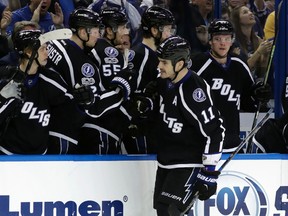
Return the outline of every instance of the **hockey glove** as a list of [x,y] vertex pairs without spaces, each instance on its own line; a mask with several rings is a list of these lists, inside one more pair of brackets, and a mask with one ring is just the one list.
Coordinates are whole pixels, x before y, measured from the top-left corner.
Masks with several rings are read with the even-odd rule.
[[158,94],[157,89],[157,82],[155,79],[154,81],[150,81],[145,87],[144,92],[145,95],[153,99],[155,99],[156,98]]
[[92,89],[91,86],[88,86],[76,84],[74,89],[73,90],[72,94],[76,102],[81,106],[88,107],[95,103],[95,97]]
[[130,124],[128,127],[128,129],[127,134],[134,139],[140,136],[143,136],[143,134],[140,128],[137,128],[139,127],[135,124]]
[[150,98],[138,95],[134,95],[136,96],[133,96],[132,100],[135,107],[137,111],[140,115],[140,116],[148,114],[152,109],[153,111],[153,102]]
[[23,105],[23,101],[19,99],[15,98],[9,98],[4,102],[0,104],[1,105],[1,109],[0,122],[1,123],[8,119],[9,117],[9,119],[17,117],[20,113]]
[[127,68],[125,68],[116,75],[112,80],[110,84],[110,89],[114,89],[119,87],[122,91],[123,94],[124,100],[127,100],[129,96],[136,88],[136,74],[134,71]]
[[265,86],[263,82],[257,82],[253,87],[253,97],[258,101],[262,103],[266,103],[271,99],[272,93],[271,86],[269,84],[265,84]]
[[0,94],[2,98],[6,99],[14,97],[14,98],[21,99],[21,90],[20,83],[16,83],[16,82],[12,80],[9,82],[1,89]]
[[196,191],[198,191],[199,196],[199,200],[206,200],[216,193],[217,187],[217,180],[220,173],[219,171],[208,171],[202,168],[197,175],[197,179],[194,185]]

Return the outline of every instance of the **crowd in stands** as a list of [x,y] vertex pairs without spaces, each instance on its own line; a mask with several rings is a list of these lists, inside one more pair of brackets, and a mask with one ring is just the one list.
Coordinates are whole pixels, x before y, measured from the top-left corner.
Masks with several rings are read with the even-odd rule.
[[[142,124],[147,116],[143,114],[148,110],[149,99],[145,100],[145,107],[141,107],[145,98],[136,94],[142,93],[152,86],[151,81],[156,78],[154,74],[141,84],[142,74],[132,78],[137,81],[125,80],[129,78],[132,70],[142,71],[148,70],[145,60],[145,52],[154,51],[150,55],[157,59],[154,55],[157,48],[162,41],[175,34],[187,40],[190,47],[190,56],[192,60],[197,58],[204,53],[214,56],[214,61],[228,71],[230,62],[221,61],[228,56],[236,57],[245,65],[243,70],[249,71],[255,85],[260,82],[266,87],[273,88],[271,80],[267,83],[263,83],[267,75],[267,67],[275,33],[275,0],[222,0],[222,12],[220,20],[230,22],[234,29],[227,31],[232,37],[231,41],[219,38],[220,42],[231,42],[226,53],[221,56],[212,49],[217,49],[214,44],[213,33],[209,32],[209,28],[214,19],[214,0],[93,0],[10,0],[0,2],[1,25],[0,48],[0,67],[7,70],[7,66],[19,66],[19,60],[26,58],[19,55],[19,51],[15,50],[15,40],[21,31],[30,31],[37,30],[43,33],[53,31],[57,29],[68,28],[72,30],[74,39],[65,41],[60,40],[53,43],[48,43],[48,63],[42,65],[59,73],[68,84],[67,89],[75,96],[86,97],[90,94],[95,95],[98,106],[102,106],[103,97],[109,94],[115,94],[117,98],[114,102],[118,110],[105,115],[105,105],[100,114],[85,103],[79,107],[91,117],[82,125],[84,129],[78,140],[83,147],[93,138],[94,147],[80,151],[80,153],[104,154],[135,153],[143,154],[156,152],[154,147],[155,133],[149,137],[146,133],[151,134],[150,125]],[[95,26],[85,26],[71,21],[71,15],[78,9],[93,11],[100,17],[102,23]],[[155,11],[153,15],[165,13],[166,22],[162,22],[160,17],[152,26],[143,24],[143,17],[152,6],[158,6],[168,12]],[[63,151],[62,147],[79,143],[67,139],[64,144],[65,137],[57,137],[62,140],[56,150],[47,153],[59,154],[75,152],[74,149]],[[262,111],[266,111],[270,108],[266,97],[272,98],[272,93],[265,88],[266,93],[262,88],[260,98]],[[59,62],[49,58],[56,53],[60,53]],[[83,87],[84,82],[92,86],[92,94],[89,89]],[[72,74],[85,73],[85,79],[77,76]],[[87,129],[97,132],[97,137],[87,135],[93,133]],[[81,82],[79,90],[75,90],[76,82]],[[150,66],[157,70],[157,61]],[[136,55],[142,57],[136,61],[132,58]],[[85,62],[85,58],[92,58],[91,63]],[[153,118],[155,114],[152,110],[148,116]],[[78,61],[83,61],[83,65],[74,65]],[[69,70],[70,74],[63,74],[62,70]],[[24,153],[19,150],[10,154],[19,154]],[[153,17],[148,16],[147,20],[152,23]],[[89,46],[94,35],[95,43]],[[71,56],[70,52],[76,53],[80,56]],[[119,83],[120,78],[129,83]],[[129,68],[129,71],[124,71],[121,75],[123,68]],[[67,65],[61,64],[64,57]],[[131,91],[135,93],[128,100]],[[96,120],[92,119],[97,115],[101,116]],[[99,72],[97,79],[92,78]],[[3,154],[8,152],[0,148]],[[167,18],[173,16],[172,22]],[[82,49],[74,49],[76,45]],[[146,45],[141,48],[138,44]],[[137,106],[136,112],[132,107]],[[40,153],[45,154],[47,149]],[[197,70],[201,70],[201,64]],[[239,106],[239,112],[243,108]],[[122,114],[126,117],[118,117]],[[148,27],[149,33],[145,32]],[[80,33],[82,29],[86,30]]]

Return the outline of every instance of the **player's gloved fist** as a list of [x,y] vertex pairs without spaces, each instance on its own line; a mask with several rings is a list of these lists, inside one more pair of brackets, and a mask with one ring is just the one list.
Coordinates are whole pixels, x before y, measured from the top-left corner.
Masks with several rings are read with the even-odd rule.
[[155,97],[156,97],[158,93],[157,92],[157,82],[155,79],[154,81],[150,81],[145,87],[144,92],[144,94],[153,99],[155,99]]
[[125,100],[127,100],[129,96],[136,88],[136,75],[135,71],[134,71],[127,68],[124,69],[118,73],[117,74],[112,80],[110,84],[110,88],[112,89],[117,88],[119,87],[122,91],[124,99]]
[[2,97],[2,98],[6,99],[14,97],[13,98],[21,99],[21,88],[20,83],[18,83],[13,80],[12,80],[9,82],[1,89],[0,94]]
[[136,105],[137,111],[141,114],[146,114],[150,111],[153,110],[153,101],[147,97],[141,96],[135,96],[134,99]]
[[219,171],[208,171],[204,169],[201,169],[197,175],[197,180],[194,186],[196,191],[198,191],[199,200],[206,200],[216,193],[217,187],[217,180],[220,173]]
[[10,118],[8,119],[15,118],[21,113],[21,109],[22,109],[24,103],[23,100],[16,98],[12,98],[12,97],[1,103],[5,103],[2,105],[6,107],[1,113],[0,122],[2,122],[4,118],[5,119]]
[[144,136],[143,135],[141,132],[141,131],[136,124],[131,124],[128,126],[128,130],[127,132],[129,135],[130,136],[135,139],[136,138],[140,136]]
[[91,86],[82,85],[76,84],[73,90],[72,94],[75,100],[79,105],[84,106],[88,106],[92,105],[95,101],[95,97],[92,89]]
[[255,99],[262,103],[266,103],[271,99],[272,93],[271,86],[269,84],[265,84],[265,86],[263,82],[258,82],[254,85],[253,90],[253,95]]

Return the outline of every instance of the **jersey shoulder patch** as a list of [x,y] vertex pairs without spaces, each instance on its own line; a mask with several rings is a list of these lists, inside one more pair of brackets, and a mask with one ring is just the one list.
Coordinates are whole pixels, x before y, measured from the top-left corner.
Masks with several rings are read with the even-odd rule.
[[197,102],[201,102],[205,101],[207,97],[206,96],[205,92],[202,90],[204,89],[198,88],[194,90],[192,95],[194,100]]

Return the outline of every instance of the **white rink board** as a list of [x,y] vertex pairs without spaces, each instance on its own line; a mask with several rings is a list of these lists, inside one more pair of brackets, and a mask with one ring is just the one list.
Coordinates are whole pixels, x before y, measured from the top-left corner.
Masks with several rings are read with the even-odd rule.
[[[256,113],[240,113],[240,127],[241,135],[240,135],[242,138],[246,136],[246,132],[247,133],[251,130],[255,114]],[[258,121],[256,122],[258,122],[264,117],[266,113],[260,112],[257,119]],[[274,118],[274,114],[273,112],[270,116],[270,118]]]
[[[237,215],[270,216],[284,216],[288,215],[287,203],[288,187],[288,178],[287,174],[288,162],[288,155],[270,154],[240,154],[227,165],[220,175],[218,182],[218,187],[216,195],[214,195],[206,202],[198,201],[195,206],[193,212],[190,212],[189,216],[207,216]],[[229,157],[225,154],[225,158]]]
[[[155,174],[157,166],[154,155],[142,156],[127,156],[121,155],[119,156],[0,156],[0,166],[1,174],[0,183],[1,187],[0,194],[0,216],[26,216],[29,210],[38,216],[89,216],[157,216],[152,208],[152,204]],[[272,154],[244,155],[238,155],[225,167],[218,181],[219,186],[216,194],[204,202],[197,201],[193,209],[188,216],[205,216],[236,215],[271,216],[281,216],[288,215],[287,203],[288,187],[288,155]],[[223,159],[227,159],[228,155],[223,155]]]

